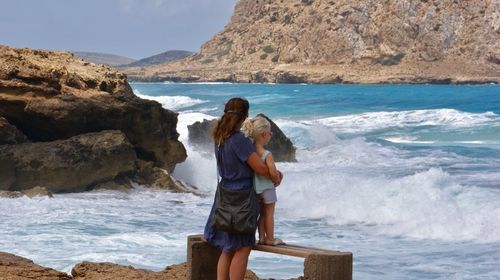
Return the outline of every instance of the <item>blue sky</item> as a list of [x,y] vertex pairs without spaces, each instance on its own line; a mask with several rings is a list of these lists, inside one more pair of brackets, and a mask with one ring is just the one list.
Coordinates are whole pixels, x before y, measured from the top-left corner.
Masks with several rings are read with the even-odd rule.
[[92,51],[116,54],[138,59],[157,54],[169,50],[176,49],[198,51],[201,44],[207,41],[217,32],[222,30],[229,21],[237,0],[74,0],[1,0],[0,7],[0,44],[16,47],[25,47],[39,49],[51,49],[77,51]]

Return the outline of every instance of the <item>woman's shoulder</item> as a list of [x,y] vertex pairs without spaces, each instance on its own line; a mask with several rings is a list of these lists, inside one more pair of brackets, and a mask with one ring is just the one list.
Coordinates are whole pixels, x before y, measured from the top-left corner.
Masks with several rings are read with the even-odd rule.
[[251,140],[245,136],[242,132],[238,132],[233,134],[232,134],[228,140],[232,142],[240,143],[243,142],[247,142],[251,143]]

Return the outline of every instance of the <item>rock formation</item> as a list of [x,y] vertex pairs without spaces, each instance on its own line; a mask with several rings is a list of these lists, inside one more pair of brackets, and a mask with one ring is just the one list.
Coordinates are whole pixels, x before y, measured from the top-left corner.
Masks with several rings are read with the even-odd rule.
[[128,141],[124,134],[119,131],[104,131],[100,132],[83,134],[66,139],[48,142],[28,143],[16,145],[0,145],[0,178],[5,179],[0,181],[0,190],[20,191],[39,186],[43,187],[52,192],[60,192],[83,191],[89,189],[95,183],[113,180],[122,174],[133,173],[136,169],[135,162],[137,158],[133,147]]
[[28,279],[47,280],[71,280],[72,277],[64,273],[48,268],[40,266],[35,264],[30,260],[21,257],[6,253],[0,252],[0,279],[9,280],[24,280]]
[[16,144],[23,143],[27,141],[27,137],[20,131],[14,126],[11,125],[5,118],[1,117],[0,118],[0,145],[7,144]]
[[272,137],[266,148],[267,149],[272,152],[274,160],[277,162],[292,162],[296,161],[295,154],[296,149],[291,141],[282,131],[270,118],[263,114],[258,114],[258,116],[264,117],[270,122],[271,126],[271,130],[273,133]]
[[[136,172],[135,159],[152,162],[154,166],[171,172],[177,163],[182,162],[186,157],[185,149],[178,139],[177,126],[177,113],[164,109],[158,102],[141,99],[134,95],[130,86],[127,82],[126,76],[102,65],[97,65],[74,58],[71,53],[23,49],[16,49],[0,46],[0,118],[0,144],[14,144],[29,141],[33,143],[9,147],[0,146],[0,157],[16,158],[16,162],[6,163],[2,160],[3,167],[0,171],[0,189],[18,190],[39,186],[55,192],[87,189],[97,184],[116,179],[120,174]],[[120,130],[113,133],[100,133],[106,130]],[[10,136],[3,136],[5,131],[10,131]],[[59,161],[52,161],[52,166],[47,162],[50,159]],[[13,127],[22,133],[13,132]],[[96,134],[85,135],[93,132],[101,132]]]
[[399,83],[471,83],[500,82],[500,3],[492,0],[465,1],[379,0],[354,1],[305,0],[238,0],[230,24],[201,47],[200,52],[181,61],[148,68],[130,68],[125,71],[131,79],[142,80],[264,82],[293,83],[311,82],[318,83],[376,83],[380,82]]
[[159,272],[155,272],[143,269],[136,269],[130,266],[124,266],[111,263],[100,263],[84,262],[78,264],[72,269],[71,274],[74,280],[112,280],[117,279],[152,280],[165,280],[186,279],[186,263],[167,267],[164,271]]
[[[273,133],[270,143],[265,147],[273,153],[274,160],[277,162],[291,162],[296,161],[295,154],[295,150],[296,150],[291,141],[273,121],[263,114],[258,115],[267,119],[271,124],[271,130]],[[198,121],[188,126],[189,138],[189,142],[198,147],[212,153],[214,148],[212,139],[209,135],[209,131],[216,125],[217,120],[207,120],[205,119],[201,122]]]
[[[10,254],[6,253],[0,252],[0,279],[5,280],[24,280],[28,279],[47,280],[114,280],[118,279],[123,280],[173,280],[186,279],[187,271],[187,267],[186,263],[176,265],[168,266],[162,271],[158,272],[142,269],[136,269],[130,266],[126,266],[110,263],[101,263],[83,262],[75,265],[72,270],[70,275],[48,268],[34,264],[31,260]],[[245,276],[245,280],[260,280],[252,271],[248,270]]]
[[194,145],[199,146],[208,150],[213,151],[214,147],[214,143],[213,139],[210,135],[210,133],[217,124],[217,119],[210,120],[204,119],[202,122],[198,121],[188,126],[188,139],[189,143]]

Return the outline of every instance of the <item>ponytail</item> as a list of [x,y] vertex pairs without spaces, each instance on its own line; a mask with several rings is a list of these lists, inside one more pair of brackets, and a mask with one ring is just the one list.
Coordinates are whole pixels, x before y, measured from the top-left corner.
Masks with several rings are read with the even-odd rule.
[[254,125],[253,127],[252,119],[248,118],[243,122],[241,129],[245,136],[246,137],[253,137]]
[[260,116],[258,116],[251,119],[246,119],[243,123],[242,127],[242,131],[246,137],[250,137],[254,139],[262,132],[270,130],[271,128],[270,122],[266,119]]
[[237,97],[231,99],[226,103],[223,116],[221,118],[218,122],[213,132],[213,137],[216,144],[220,145],[224,143],[231,135],[239,130],[242,123],[248,116],[249,102],[245,99]]

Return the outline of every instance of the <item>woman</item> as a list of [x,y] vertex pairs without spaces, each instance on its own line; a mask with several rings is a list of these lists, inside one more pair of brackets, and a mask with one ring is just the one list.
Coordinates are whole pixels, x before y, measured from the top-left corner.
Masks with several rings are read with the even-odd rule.
[[[253,188],[253,178],[254,172],[260,175],[270,178],[268,167],[260,160],[250,139],[246,138],[240,131],[243,121],[248,117],[249,105],[247,100],[240,98],[232,98],[226,103],[224,113],[214,130],[213,134],[214,140],[219,149],[219,153],[218,170],[221,177],[221,184],[228,189],[237,190]],[[248,259],[252,247],[255,243],[255,233],[251,234],[231,234],[226,232],[218,231],[211,227],[211,221],[213,214],[213,207],[205,227],[204,238],[212,245],[221,249],[222,251],[218,261],[217,272],[217,280],[243,280],[246,271]],[[274,183],[278,186],[282,178],[275,178]]]

